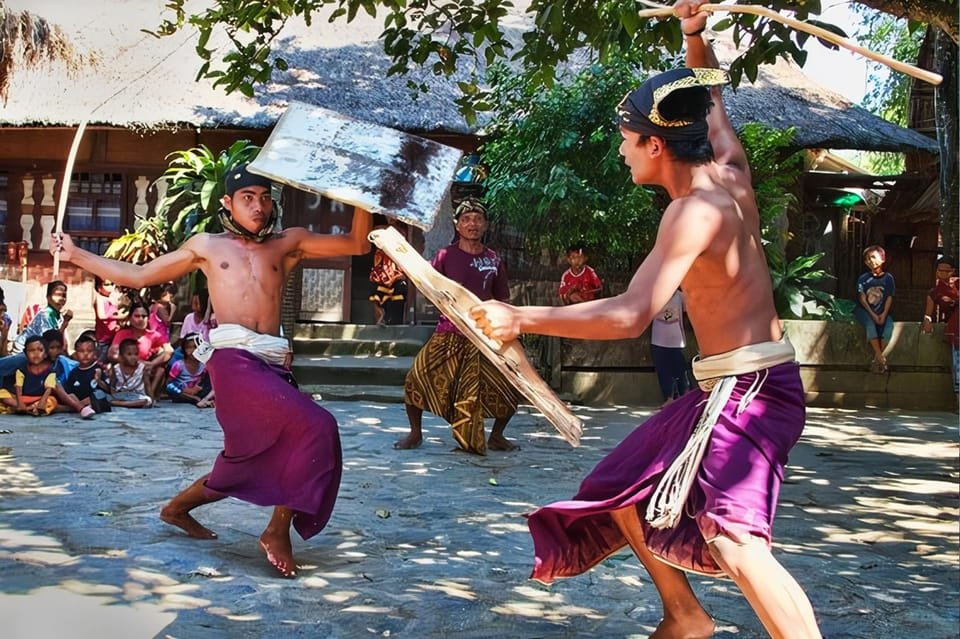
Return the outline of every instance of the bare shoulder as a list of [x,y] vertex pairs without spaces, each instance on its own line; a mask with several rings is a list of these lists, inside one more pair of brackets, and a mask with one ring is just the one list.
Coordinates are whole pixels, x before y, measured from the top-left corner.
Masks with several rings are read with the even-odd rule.
[[722,190],[709,190],[695,189],[688,195],[672,200],[664,212],[663,221],[677,226],[684,231],[700,229],[704,230],[721,222],[725,212],[734,201],[730,195]]
[[192,236],[181,245],[178,250],[186,251],[192,253],[194,259],[198,261],[205,261],[225,250],[229,240],[225,233],[214,234],[203,232]]

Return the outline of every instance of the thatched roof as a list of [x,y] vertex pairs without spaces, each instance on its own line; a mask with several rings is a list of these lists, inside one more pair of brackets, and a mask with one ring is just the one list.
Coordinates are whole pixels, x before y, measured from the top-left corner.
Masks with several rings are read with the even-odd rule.
[[[733,124],[738,128],[747,122],[759,120],[773,128],[780,129],[792,126],[796,128],[796,143],[801,148],[843,149],[902,152],[923,151],[937,153],[937,141],[915,131],[898,126],[874,115],[843,97],[815,83],[795,65],[786,61],[781,61],[776,64],[762,67],[755,83],[744,82],[735,91],[725,90],[725,97]],[[724,46],[722,40],[715,43],[719,60],[731,61],[736,55],[731,45]]]
[[[311,29],[291,21],[275,49],[289,62],[289,71],[275,71],[271,84],[259,89],[254,99],[212,88],[208,81],[193,82],[200,62],[194,51],[196,34],[183,32],[160,40],[140,31],[157,27],[162,20],[164,0],[86,0],[69,4],[58,0],[7,0],[8,8],[23,2],[34,12],[59,25],[77,47],[99,50],[101,63],[72,74],[54,64],[31,70],[22,69],[13,75],[8,103],[0,110],[0,126],[73,126],[89,116],[91,124],[148,129],[184,127],[266,128],[274,123],[290,100],[300,100],[379,124],[414,132],[476,134],[478,129],[468,126],[453,103],[458,94],[454,81],[435,76],[428,70],[418,70],[412,78],[385,76],[390,65],[377,38],[383,27],[377,21],[360,16],[351,24],[316,18]],[[729,97],[729,106],[735,125],[757,120],[775,127],[797,126],[799,146],[843,149],[935,151],[935,143],[917,133],[891,125],[813,83],[793,66],[784,63],[764,70],[755,86],[744,85]],[[407,80],[428,84],[430,91],[413,99]]]

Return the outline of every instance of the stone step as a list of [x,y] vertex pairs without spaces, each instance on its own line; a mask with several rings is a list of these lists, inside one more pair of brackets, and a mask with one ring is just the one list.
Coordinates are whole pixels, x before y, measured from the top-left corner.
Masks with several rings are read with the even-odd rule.
[[405,341],[410,340],[425,343],[433,333],[436,327],[429,325],[374,325],[319,323],[298,323],[295,328],[294,335],[294,342],[318,339],[338,339],[376,341]]
[[299,383],[304,386],[319,385],[341,386],[350,385],[379,386],[402,386],[407,372],[415,359],[411,356],[391,357],[382,357],[339,355],[298,355],[293,359],[293,372]]
[[322,338],[294,339],[294,351],[299,355],[325,355],[329,356],[346,355],[383,357],[386,356],[415,356],[424,343],[415,339],[385,340],[360,339]]

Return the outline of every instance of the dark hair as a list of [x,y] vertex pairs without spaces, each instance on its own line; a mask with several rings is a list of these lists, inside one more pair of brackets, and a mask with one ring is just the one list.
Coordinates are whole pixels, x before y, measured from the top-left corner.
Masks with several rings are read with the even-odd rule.
[[[955,259],[950,256],[944,255],[939,258],[936,263],[936,266],[939,266],[943,264],[947,265],[954,269],[957,268]],[[0,296],[0,300],[2,300],[2,296]]]
[[64,337],[61,331],[57,329],[49,329],[43,333],[41,337],[47,346],[52,342],[60,343],[62,346],[64,343]]
[[130,346],[140,349],[139,348],[137,341],[131,338],[126,338],[121,341],[118,347],[118,353],[122,353],[124,350]]
[[75,341],[74,346],[74,350],[78,350],[80,345],[86,343],[92,343],[96,348],[97,341],[91,331],[84,331]]
[[665,145],[670,151],[674,158],[682,162],[698,165],[708,163],[714,159],[714,151],[709,139],[704,138],[701,140],[665,140]]
[[157,301],[165,293],[169,293],[175,296],[178,290],[176,284],[171,282],[161,285],[152,286],[149,291],[151,300]]
[[138,308],[144,310],[149,317],[150,310],[146,303],[141,300],[137,300],[129,305],[128,310],[131,317],[132,317],[134,310]]
[[59,280],[55,280],[50,282],[49,282],[46,288],[46,296],[49,297],[52,295],[57,288],[63,288],[66,292],[67,286],[63,281]]
[[586,254],[589,252],[587,248],[584,244],[573,244],[568,246],[566,250],[566,254],[569,254],[579,252]]
[[[675,90],[666,96],[658,105],[658,109],[662,116],[668,120],[697,121],[706,119],[713,104],[709,91],[706,87],[695,86],[687,88]],[[697,140],[665,140],[666,145],[676,159],[686,163],[703,164],[712,161],[714,157],[714,152],[708,137]]]
[[24,345],[24,352],[28,346],[33,343],[38,342],[43,346],[45,354],[46,352],[46,345],[42,337],[38,335],[32,335],[25,340]]

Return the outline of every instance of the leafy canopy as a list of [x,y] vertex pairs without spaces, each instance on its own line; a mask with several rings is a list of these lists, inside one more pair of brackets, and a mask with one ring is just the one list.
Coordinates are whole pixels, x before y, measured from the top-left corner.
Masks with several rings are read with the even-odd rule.
[[[216,0],[200,11],[188,10],[186,0],[169,0],[166,6],[171,15],[157,28],[155,35],[170,35],[185,27],[198,30],[197,52],[203,62],[196,77],[213,79],[216,86],[253,96],[254,84],[268,81],[273,69],[286,70],[288,62],[271,51],[276,38],[290,19],[302,19],[308,26],[321,15],[328,21],[353,20],[360,12],[383,19],[384,30],[381,35],[385,52],[394,61],[389,74],[402,74],[415,67],[428,66],[436,75],[451,75],[458,70],[467,72],[472,79],[459,84],[464,95],[459,104],[469,121],[476,117],[476,111],[489,108],[481,82],[485,67],[508,59],[528,70],[532,82],[551,86],[561,65],[585,51],[592,51],[601,63],[627,49],[658,57],[681,50],[682,38],[677,20],[644,20],[636,15],[642,6],[633,0],[562,1],[556,0],[532,0],[526,10],[529,25],[511,43],[504,20],[516,5],[510,0]],[[801,47],[810,36],[764,18],[742,14],[729,14],[717,28],[730,28],[737,44],[744,43],[746,50],[729,68],[736,84],[742,75],[754,79],[759,65],[786,56],[802,65],[807,56]],[[821,10],[820,0],[773,0],[764,4],[774,10],[789,10],[795,17],[844,35],[839,27],[814,20]],[[231,42],[225,54],[210,45],[214,30],[221,30]]]
[[[903,19],[865,9],[858,9],[862,22],[858,29],[858,36],[868,48],[898,60],[913,64],[917,62],[926,29],[922,23]],[[868,66],[870,80],[863,102],[865,108],[886,120],[905,127],[909,126],[909,113],[912,82],[909,76],[890,72],[887,67],[871,62]],[[905,160],[901,153],[866,153],[866,166],[872,173],[883,175],[903,173]]]
[[618,152],[621,137],[612,119],[617,103],[642,80],[634,61],[620,56],[604,65],[592,65],[545,90],[526,74],[514,72],[500,64],[489,74],[494,118],[489,127],[489,140],[480,151],[488,171],[486,201],[512,227],[526,237],[528,248],[562,251],[569,245],[581,243],[591,247],[591,262],[605,270],[625,270],[652,245],[660,217],[652,190],[634,187]]

